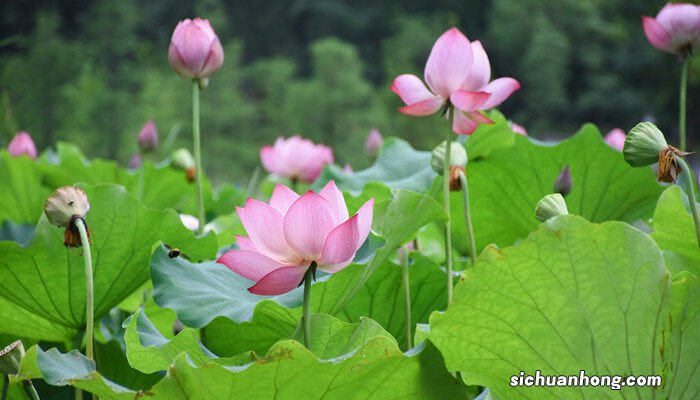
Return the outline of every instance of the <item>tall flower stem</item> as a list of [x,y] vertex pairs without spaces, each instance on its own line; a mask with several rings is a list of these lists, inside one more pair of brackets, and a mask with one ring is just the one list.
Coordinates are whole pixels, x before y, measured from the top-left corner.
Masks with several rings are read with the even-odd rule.
[[697,240],[700,248],[700,212],[698,208],[694,192],[693,181],[693,176],[691,171],[686,162],[681,157],[675,156],[676,161],[680,166],[682,170],[683,182],[683,186],[688,196],[690,208],[693,217]]
[[40,400],[40,398],[31,380],[24,380],[22,383],[24,389],[26,394],[32,400]]
[[202,184],[201,149],[200,126],[200,110],[199,103],[200,89],[198,79],[193,80],[192,100],[193,122],[193,128],[194,150],[197,195],[198,213],[198,223],[197,233],[202,235],[205,223],[204,212],[203,195]]
[[472,223],[470,211],[469,201],[469,197],[468,182],[464,171],[459,171],[459,177],[460,181],[463,195],[463,204],[465,217],[466,231],[468,240],[470,257],[472,266],[476,264],[476,249]]
[[447,306],[451,305],[453,288],[452,269],[452,246],[451,237],[450,194],[449,181],[452,132],[451,127],[446,136],[446,145],[443,175],[443,186],[444,206],[447,217],[445,224],[445,256],[446,260],[445,264],[446,270],[446,282]]
[[316,269],[316,262],[313,262],[307,270],[304,276],[304,283],[303,306],[302,326],[305,346],[307,349],[311,349],[311,331],[310,308],[310,300],[312,279]]
[[406,333],[407,350],[413,349],[412,330],[412,322],[410,284],[409,267],[408,246],[404,246],[404,255],[401,257],[402,265],[402,275],[404,299],[406,326],[405,325]]
[[94,316],[94,293],[93,278],[92,261],[89,237],[88,237],[86,225],[82,218],[76,218],[73,223],[74,223],[79,232],[83,248],[84,261],[85,265],[86,291],[86,331],[85,335],[86,345],[86,355],[90,360],[94,360],[93,342]]
[[682,62],[680,84],[679,124],[680,144],[680,151],[686,151],[686,108],[687,86],[687,81],[689,58],[691,57],[685,56]]

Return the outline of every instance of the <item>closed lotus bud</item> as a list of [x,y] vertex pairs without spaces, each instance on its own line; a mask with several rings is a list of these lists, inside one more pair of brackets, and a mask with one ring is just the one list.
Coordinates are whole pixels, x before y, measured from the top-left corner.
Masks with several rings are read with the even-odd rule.
[[383,144],[384,139],[380,132],[377,128],[373,128],[370,132],[367,137],[364,145],[365,151],[370,157],[375,157],[378,153]]
[[186,148],[181,148],[174,151],[171,156],[173,166],[177,168],[185,171],[187,180],[190,182],[194,182],[196,177],[195,161],[192,155]]
[[535,217],[540,221],[544,222],[551,218],[561,215],[569,215],[565,200],[562,195],[557,193],[546,195],[546,196],[538,202],[535,213]]
[[29,133],[21,131],[17,133],[13,138],[9,144],[7,150],[13,157],[17,157],[22,155],[26,155],[33,159],[37,159],[37,151],[34,143]]
[[573,180],[568,163],[562,170],[556,179],[554,183],[553,188],[554,192],[558,193],[565,197],[569,194],[572,188]]
[[85,220],[84,219],[90,208],[87,196],[83,190],[79,188],[71,186],[65,186],[56,190],[47,200],[45,204],[44,211],[50,223],[61,228],[65,228],[64,243],[65,247],[78,247],[82,245],[79,231],[73,222],[77,219]]
[[128,168],[134,169],[138,168],[142,165],[142,161],[140,155],[138,154],[133,154],[128,164]]
[[223,49],[219,39],[207,19],[194,18],[193,20],[187,19],[179,22],[173,33],[168,53],[169,64],[183,78],[195,79],[203,81],[221,68],[224,60]]
[[21,340],[17,340],[0,351],[0,375],[16,375],[19,370],[21,360],[24,355],[25,351]]
[[138,136],[138,142],[140,150],[144,153],[148,153],[157,150],[159,140],[158,136],[158,132],[154,121],[150,120],[143,126]]
[[627,136],[624,143],[623,152],[624,157],[627,163],[634,167],[639,167],[651,165],[658,162],[660,152],[669,147],[662,132],[651,122],[641,122],[632,129]]

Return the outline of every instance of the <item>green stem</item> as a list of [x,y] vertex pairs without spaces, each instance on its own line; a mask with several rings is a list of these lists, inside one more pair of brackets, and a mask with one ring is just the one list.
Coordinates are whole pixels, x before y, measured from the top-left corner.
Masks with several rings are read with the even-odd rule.
[[90,360],[94,360],[93,343],[94,313],[94,295],[93,276],[91,252],[89,239],[85,223],[82,218],[75,218],[74,223],[80,234],[83,250],[85,268],[86,290],[86,355]]
[[40,400],[40,398],[31,380],[25,380],[22,382],[25,391],[28,397],[32,400]]
[[304,276],[303,312],[302,323],[305,348],[310,349],[311,347],[311,331],[310,308],[310,299],[312,279],[316,268],[316,262],[313,262],[307,270]]
[[247,196],[248,197],[254,198],[256,196],[257,192],[257,188],[260,177],[261,170],[259,166],[257,166],[254,171],[252,176],[249,182],[248,183],[246,190]]
[[406,326],[405,325],[406,333],[407,350],[413,349],[412,330],[412,322],[410,286],[409,263],[408,255],[409,251],[408,246],[404,246],[404,253],[402,257],[402,275],[404,299]]
[[682,170],[683,180],[683,186],[687,194],[694,223],[698,245],[700,248],[700,212],[698,208],[694,192],[693,179],[693,175],[690,169],[686,163],[681,157],[675,156],[676,161],[680,166]]
[[446,282],[447,304],[448,308],[452,302],[453,283],[452,272],[452,250],[451,241],[450,190],[449,185],[451,145],[452,133],[451,127],[447,134],[443,175],[443,186],[444,206],[447,217],[445,224],[445,256],[446,260],[445,264],[446,270]]
[[201,149],[200,126],[200,113],[199,100],[200,90],[198,81],[195,79],[193,82],[192,101],[193,119],[193,128],[194,150],[197,195],[198,213],[198,217],[199,225],[197,230],[198,234],[203,234],[205,222],[204,212],[203,195],[202,184]]
[[689,58],[691,57],[685,56],[682,62],[681,73],[680,86],[679,123],[680,145],[680,151],[686,151],[686,108],[687,86],[687,81]]
[[476,262],[476,249],[474,236],[469,203],[469,196],[468,183],[466,177],[465,171],[459,171],[459,177],[461,184],[463,196],[463,203],[465,218],[466,230],[469,247],[470,258],[472,266],[474,266]]
[[3,384],[2,395],[0,398],[2,400],[6,400],[9,388],[9,380],[8,375],[3,374]]

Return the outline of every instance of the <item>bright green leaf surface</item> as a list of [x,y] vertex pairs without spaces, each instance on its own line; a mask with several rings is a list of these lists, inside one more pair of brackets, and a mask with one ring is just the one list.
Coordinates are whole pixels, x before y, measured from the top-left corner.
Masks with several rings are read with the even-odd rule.
[[687,207],[687,197],[678,185],[666,189],[660,198],[654,215],[653,224],[654,231],[651,236],[657,243],[662,250],[673,252],[677,258],[671,261],[667,255],[668,268],[677,273],[686,268],[696,276],[700,276],[700,248],[698,244],[692,217]]

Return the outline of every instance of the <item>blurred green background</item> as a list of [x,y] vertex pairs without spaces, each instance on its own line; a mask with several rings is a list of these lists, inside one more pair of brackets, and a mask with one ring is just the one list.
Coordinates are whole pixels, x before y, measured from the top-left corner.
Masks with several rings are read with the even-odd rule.
[[[40,150],[59,140],[76,142],[88,156],[114,158],[125,164],[137,148],[136,137],[145,120],[155,119],[162,141],[174,125],[182,127],[176,145],[190,147],[191,87],[171,70],[166,59],[171,33],[179,19],[196,16],[210,19],[225,48],[225,62],[201,97],[205,170],[218,182],[246,182],[258,162],[259,146],[296,133],[333,146],[337,162],[358,169],[370,164],[361,147],[370,128],[377,126],[385,136],[393,135],[408,139],[418,148],[429,149],[442,139],[446,124],[437,118],[410,118],[395,111],[403,103],[388,89],[395,75],[407,72],[421,74],[434,39],[451,26],[457,26],[472,40],[481,40],[490,56],[494,77],[513,76],[523,87],[500,107],[507,117],[526,127],[532,137],[547,139],[568,136],[586,121],[597,123],[603,132],[617,126],[627,130],[642,118],[652,118],[676,144],[679,59],[650,47],[641,27],[641,15],[655,15],[665,2],[612,0],[404,0],[400,1],[286,0],[246,1],[220,0],[178,1],[95,0],[11,0],[0,3],[0,144],[5,145],[18,129],[31,132]],[[696,147],[700,115],[697,111],[700,64],[695,56],[689,78],[689,147]]]

